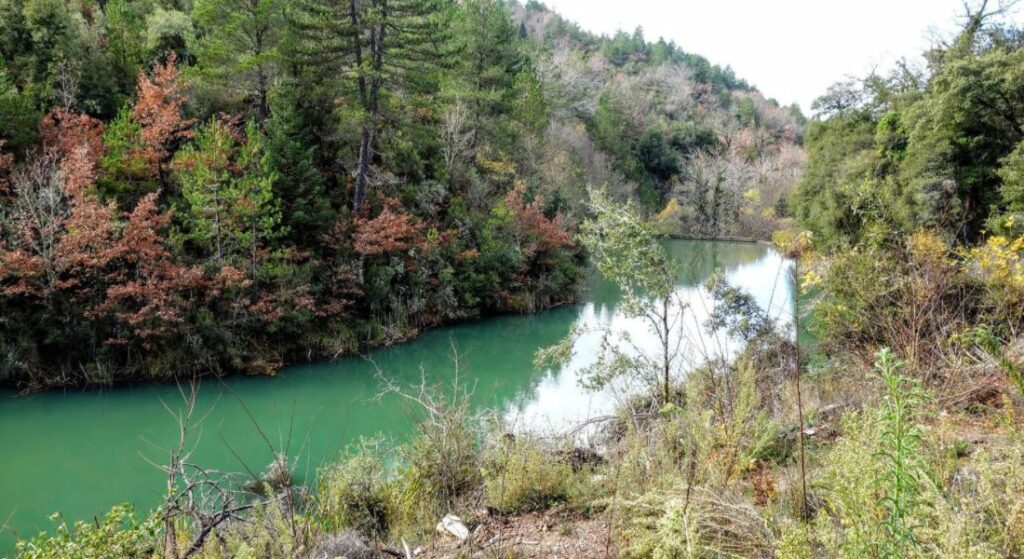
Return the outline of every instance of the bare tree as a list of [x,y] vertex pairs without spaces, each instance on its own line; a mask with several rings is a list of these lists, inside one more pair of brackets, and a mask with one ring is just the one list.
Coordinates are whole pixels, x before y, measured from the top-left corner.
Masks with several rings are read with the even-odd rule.
[[446,110],[443,116],[441,134],[443,144],[442,149],[446,172],[450,175],[458,162],[469,153],[471,147],[473,134],[466,129],[469,114],[465,104],[457,97],[454,103]]
[[[164,528],[164,556],[170,559],[187,559],[200,551],[209,537],[232,520],[243,520],[243,514],[262,502],[243,491],[239,478],[233,474],[204,468],[190,461],[199,435],[193,436],[193,430],[198,428],[203,419],[195,416],[199,387],[198,381],[191,381],[186,388],[179,385],[183,406],[176,411],[164,402],[164,407],[175,420],[178,427],[178,439],[174,448],[167,450],[168,458],[166,464],[155,464],[166,476],[166,497],[159,509]],[[189,536],[189,542],[182,551],[179,546],[179,536],[178,529],[182,520],[190,523],[194,530]]]

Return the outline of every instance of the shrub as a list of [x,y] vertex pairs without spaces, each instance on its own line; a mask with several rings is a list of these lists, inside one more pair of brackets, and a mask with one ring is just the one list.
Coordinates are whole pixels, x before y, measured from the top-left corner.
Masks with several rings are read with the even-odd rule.
[[396,505],[401,517],[398,521],[404,526],[418,528],[430,527],[440,517],[453,511],[464,504],[466,497],[480,488],[480,446],[481,436],[480,421],[471,410],[468,390],[459,384],[458,359],[456,354],[454,375],[450,389],[427,385],[424,378],[412,391],[405,390],[383,376],[379,377],[385,383],[385,390],[398,394],[409,403],[409,412],[415,428],[415,435],[410,443],[398,450],[401,466],[396,481]]
[[753,507],[737,496],[730,493],[713,494],[704,490],[695,492],[691,499],[681,499],[676,496],[649,493],[644,499],[624,505],[632,523],[629,544],[623,551],[622,557],[633,558],[673,559],[684,557],[703,558],[732,557],[771,557],[774,539],[767,520]]
[[568,464],[553,457],[543,449],[537,441],[527,436],[519,437],[508,436],[492,447],[484,456],[483,479],[490,505],[503,513],[519,513],[543,509],[567,497],[571,470]]
[[332,532],[344,529],[351,529],[369,537],[382,538],[389,534],[393,515],[392,488],[384,463],[375,448],[364,440],[362,445],[353,451],[343,460],[331,466],[321,474],[318,491],[319,514],[325,529]]
[[51,520],[60,521],[52,535],[43,533],[27,541],[19,541],[16,546],[19,559],[94,559],[98,558],[141,559],[150,557],[155,546],[159,523],[156,515],[149,515],[140,522],[136,517],[131,506],[125,504],[113,507],[104,518],[93,523],[78,522],[71,526],[58,515],[52,515]]

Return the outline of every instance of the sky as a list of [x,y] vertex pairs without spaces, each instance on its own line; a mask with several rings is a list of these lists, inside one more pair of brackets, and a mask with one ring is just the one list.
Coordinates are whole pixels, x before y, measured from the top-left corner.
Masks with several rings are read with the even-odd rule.
[[[811,102],[825,92],[828,86],[849,76],[864,76],[873,69],[886,70],[903,57],[916,62],[936,34],[947,36],[959,27],[963,6],[960,0],[732,0],[543,0],[546,5],[590,32],[610,35],[620,28],[630,32],[638,26],[643,28],[645,38],[672,40],[685,51],[703,55],[715,64],[732,66],[736,74],[783,104],[798,103],[806,114],[810,114]],[[1018,8],[1013,17],[1019,20],[1022,11]]]

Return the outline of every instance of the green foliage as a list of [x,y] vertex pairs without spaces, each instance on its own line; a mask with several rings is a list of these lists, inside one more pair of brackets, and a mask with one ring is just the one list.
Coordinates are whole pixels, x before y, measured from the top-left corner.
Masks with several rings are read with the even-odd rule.
[[1001,201],[1005,209],[1003,213],[990,216],[987,223],[988,228],[994,232],[1009,237],[1024,235],[1024,141],[1002,160],[997,172],[1001,181],[1000,188]]
[[[52,535],[43,533],[31,539],[17,542],[18,559],[87,559],[106,558],[145,559],[151,556],[153,548],[157,544],[158,516],[152,513],[140,522],[129,505],[119,505],[112,508],[105,516],[94,523],[78,522],[71,526],[61,519]],[[59,521],[59,515],[53,515],[50,520]]]
[[280,70],[281,59],[279,45],[286,30],[286,4],[278,0],[261,0],[254,3],[241,0],[199,0],[194,5],[191,15],[195,24],[203,33],[196,42],[195,51],[198,64],[196,68],[202,84],[218,90],[218,97],[233,104],[249,105],[255,117],[262,121],[269,115],[270,107],[269,92]]
[[40,115],[29,98],[21,93],[11,80],[10,73],[0,59],[0,121],[4,122],[4,126],[0,130],[0,139],[5,140],[6,150],[24,151],[35,141]]
[[389,533],[394,515],[393,506],[392,484],[377,445],[364,441],[360,446],[352,450],[338,462],[329,466],[320,474],[317,495],[317,515],[326,530],[335,532],[348,528],[372,538],[385,538]]
[[145,155],[145,145],[142,139],[142,127],[133,120],[131,107],[124,106],[104,132],[103,141],[107,149],[105,154],[100,158],[98,165],[103,172],[96,183],[105,198],[117,200],[120,207],[131,207],[144,195],[157,190],[160,183],[152,176],[150,161]]
[[194,146],[188,146],[179,153],[175,161],[184,199],[187,203],[190,239],[218,264],[233,263],[245,266],[248,258],[255,274],[259,257],[258,250],[281,235],[279,201],[274,196],[273,186],[276,176],[269,168],[262,135],[253,123],[247,126],[243,143],[239,144],[226,126],[212,121],[200,129]]
[[483,480],[490,506],[501,512],[513,514],[546,509],[567,497],[572,472],[569,465],[546,452],[539,442],[527,435],[520,436],[510,435],[500,439],[487,449],[482,458]]
[[158,7],[147,16],[145,23],[145,46],[150,55],[163,59],[167,58],[172,52],[184,60],[192,60],[192,52],[196,39],[196,35],[192,19],[184,12],[174,9],[166,9]]
[[107,55],[122,92],[127,92],[134,84],[138,72],[147,62],[144,33],[145,29],[145,16],[148,10],[147,4],[128,0],[110,0],[105,4],[104,9],[107,20],[106,25],[108,50]]
[[270,96],[271,115],[266,124],[266,136],[267,166],[278,177],[273,186],[276,196],[281,205],[282,223],[287,229],[290,236],[298,246],[314,245],[317,239],[327,231],[334,216],[326,190],[324,177],[315,166],[315,148],[300,114],[295,86],[284,86],[278,88]]
[[584,223],[580,229],[579,240],[588,251],[591,260],[604,277],[632,293],[635,298],[650,296],[658,298],[667,297],[675,284],[675,271],[649,223],[642,219],[638,208],[631,202],[620,204],[613,202],[604,191],[594,191],[591,203],[596,217]]
[[813,123],[807,137],[809,156],[807,170],[793,199],[798,217],[826,244],[878,244],[893,233],[908,233],[920,226],[935,226],[963,242],[977,242],[986,226],[998,228],[1003,212],[1014,212],[1014,150],[1024,137],[1024,130],[1014,112],[1024,99],[1024,49],[1012,37],[1016,30],[980,23],[976,26],[966,26],[955,42],[928,53],[934,69],[927,78],[904,71],[887,78],[872,75],[859,84],[839,84],[819,104],[828,118]]
[[921,445],[922,430],[914,420],[923,395],[913,380],[900,374],[903,364],[886,348],[876,354],[876,367],[886,386],[887,394],[884,400],[884,412],[882,416],[881,447],[879,454],[883,461],[884,470],[879,480],[883,485],[881,504],[885,514],[885,537],[881,556],[895,558],[907,557],[919,544],[915,534],[914,520],[916,509],[922,505],[918,496],[922,489],[923,475],[915,461]]

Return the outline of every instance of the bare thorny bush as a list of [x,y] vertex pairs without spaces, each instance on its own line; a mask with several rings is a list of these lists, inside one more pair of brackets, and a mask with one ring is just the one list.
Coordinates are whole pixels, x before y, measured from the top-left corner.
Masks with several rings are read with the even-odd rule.
[[404,387],[378,369],[377,377],[382,387],[381,396],[388,394],[398,395],[406,404],[405,411],[414,424],[415,436],[406,449],[404,479],[401,500],[407,505],[406,509],[423,518],[431,518],[451,512],[463,505],[468,493],[480,485],[479,457],[482,432],[479,421],[474,418],[470,403],[473,388],[465,383],[461,377],[459,352],[452,347],[453,373],[448,387],[430,385],[425,371],[421,371],[418,383],[411,387]]
[[196,415],[200,383],[193,381],[185,387],[178,385],[183,404],[176,410],[164,402],[165,407],[177,424],[177,440],[175,446],[167,450],[167,461],[162,464],[152,463],[166,475],[166,495],[158,510],[163,529],[163,556],[167,559],[187,559],[201,553],[212,539],[222,545],[242,526],[258,522],[265,511],[273,509],[284,519],[289,533],[286,541],[276,542],[281,546],[294,550],[311,536],[310,524],[297,522],[297,502],[295,493],[291,489],[291,466],[285,453],[275,451],[261,429],[260,434],[270,447],[273,461],[262,476],[249,470],[250,480],[240,474],[207,468],[193,461],[193,454],[199,440],[204,416]]

